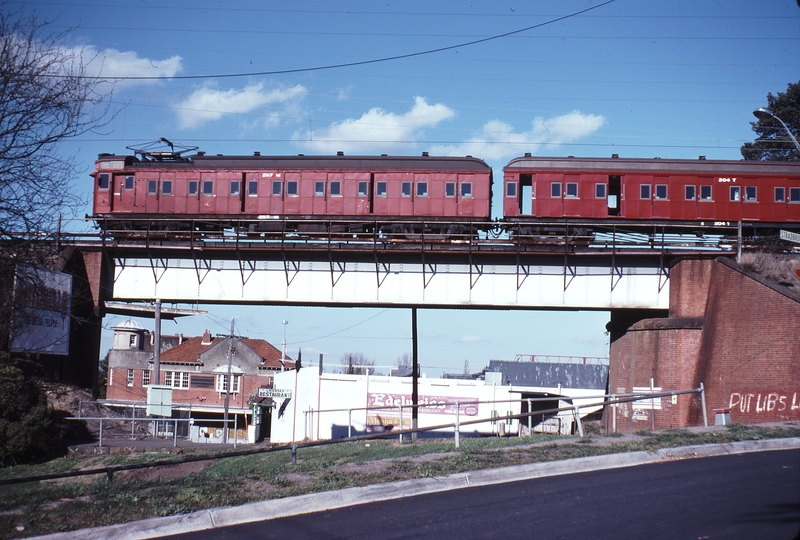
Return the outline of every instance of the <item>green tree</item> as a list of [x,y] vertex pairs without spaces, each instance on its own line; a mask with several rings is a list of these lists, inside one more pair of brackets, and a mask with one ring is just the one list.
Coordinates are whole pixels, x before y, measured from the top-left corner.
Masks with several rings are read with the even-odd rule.
[[46,396],[22,370],[12,364],[5,353],[0,353],[0,468],[23,463],[29,463],[51,456],[54,450],[53,433],[55,424],[53,412],[48,406]]
[[[742,157],[747,160],[780,160],[785,161],[800,160],[800,153],[779,121],[772,117],[751,122],[752,128],[758,135],[752,143],[745,143],[741,148]],[[771,92],[767,96],[767,104],[766,109],[783,121],[796,138],[800,138],[800,82],[789,84],[786,92],[779,92],[775,97]]]

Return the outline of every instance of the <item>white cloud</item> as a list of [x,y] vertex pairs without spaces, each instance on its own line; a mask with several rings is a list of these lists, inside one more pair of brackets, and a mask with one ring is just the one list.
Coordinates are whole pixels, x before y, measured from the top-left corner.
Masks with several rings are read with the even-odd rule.
[[536,153],[543,147],[548,145],[570,143],[593,134],[603,126],[606,119],[602,116],[582,113],[578,111],[573,111],[567,114],[546,120],[540,117],[533,118],[530,131],[516,132],[514,127],[498,120],[489,121],[483,127],[479,135],[457,145],[441,145],[432,147],[430,152],[441,155],[471,155],[478,156],[486,160],[497,160],[519,155],[521,151]]
[[[196,90],[182,103],[175,107],[179,120],[179,128],[197,128],[208,122],[219,120],[227,115],[246,114],[252,115],[258,113],[265,117],[264,123],[270,126],[278,123],[281,116],[288,115],[287,111],[295,110],[297,102],[307,94],[307,89],[300,84],[290,88],[265,90],[263,83],[249,85],[239,90],[232,89],[220,90],[210,85],[204,86]],[[282,106],[282,112],[271,115],[260,110],[269,105],[278,105]],[[291,115],[298,114],[294,111]]]
[[484,341],[484,338],[483,338],[479,336],[470,335],[466,335],[458,339],[458,342],[463,343],[476,343]]
[[[98,51],[91,47],[85,47],[81,51],[77,51],[87,63],[87,69],[94,75],[107,78],[120,77],[168,77],[175,76],[181,69],[181,56],[176,56],[161,60],[152,59],[139,57],[135,52],[123,52],[113,49],[107,49]],[[121,81],[127,84],[134,84],[153,83],[153,80],[141,81]]]
[[415,97],[415,102],[411,109],[403,114],[397,114],[374,107],[357,119],[349,119],[313,132],[313,140],[302,140],[309,138],[307,133],[295,135],[295,140],[309,150],[321,153],[332,153],[338,151],[365,153],[385,152],[402,147],[407,147],[409,142],[413,142],[419,138],[423,129],[434,127],[443,121],[452,118],[455,114],[453,110],[442,104],[430,104],[422,97]]

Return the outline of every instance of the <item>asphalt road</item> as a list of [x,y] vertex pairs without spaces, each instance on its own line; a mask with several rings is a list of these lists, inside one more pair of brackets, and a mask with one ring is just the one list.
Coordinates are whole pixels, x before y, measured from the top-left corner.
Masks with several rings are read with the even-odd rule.
[[249,540],[284,539],[354,539],[387,540],[404,538],[445,540],[450,539],[497,538],[504,540],[525,539],[795,539],[800,533],[800,450],[786,450],[671,461],[654,464],[476,487],[360,505],[330,511],[295,516],[168,537],[172,539],[244,539]]

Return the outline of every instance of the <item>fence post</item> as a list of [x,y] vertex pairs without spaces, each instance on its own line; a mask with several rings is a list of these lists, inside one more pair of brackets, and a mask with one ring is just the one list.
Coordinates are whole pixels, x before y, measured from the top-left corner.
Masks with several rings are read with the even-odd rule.
[[403,420],[403,407],[401,403],[400,408],[400,423],[399,427],[400,429],[399,438],[399,442],[403,444],[403,431],[404,427]]
[[528,435],[531,436],[532,434],[532,403],[531,398],[527,398],[528,406],[528,425],[529,431]]
[[352,409],[348,409],[348,438],[351,438],[352,418]]
[[700,388],[699,386],[701,397],[701,403],[703,415],[704,422],[704,426],[708,428],[708,420],[705,395],[704,386],[703,382],[700,382]]
[[234,443],[233,445],[235,450],[237,448],[238,430],[238,415],[234,413]]
[[100,422],[99,439],[99,447],[101,447],[102,449],[103,443],[102,445],[103,431],[103,420],[104,419],[100,418]]
[[460,446],[460,406],[457,400],[455,404],[456,406],[456,418],[454,428],[455,447],[457,450]]
[[177,432],[178,420],[176,419],[174,420],[173,433],[173,447],[177,447]]
[[294,443],[291,446],[291,464],[292,466],[296,466],[297,460],[296,455],[297,457],[297,445],[298,444]]
[[612,433],[616,433],[617,429],[616,428],[617,406],[617,400],[616,396],[613,394],[611,395],[612,399],[612,407],[613,411],[612,420]]
[[581,420],[580,417],[579,407],[576,403],[573,407],[574,408],[574,412],[578,430],[579,435],[582,439],[584,437],[584,433]]
[[135,440],[135,407],[133,410],[133,415],[131,421],[131,440]]

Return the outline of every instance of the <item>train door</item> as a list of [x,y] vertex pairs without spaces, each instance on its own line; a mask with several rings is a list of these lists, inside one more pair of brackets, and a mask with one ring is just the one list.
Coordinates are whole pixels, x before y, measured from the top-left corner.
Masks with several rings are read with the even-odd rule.
[[504,178],[503,209],[503,216],[508,217],[524,215],[530,215],[532,212],[532,205],[534,196],[532,178],[532,174],[519,174],[519,176],[510,174],[506,174]]
[[373,197],[371,214],[382,216],[388,215],[389,201],[389,175],[386,173],[378,173],[373,175]]
[[144,213],[146,209],[147,181],[143,174],[137,174],[134,179],[134,200],[133,211],[137,213]]
[[652,176],[644,175],[626,175],[625,182],[628,192],[624,217],[632,219],[651,219],[653,215],[653,180]]
[[332,216],[340,216],[344,214],[344,173],[331,173],[327,175],[327,181],[326,204],[324,214]]
[[564,174],[563,201],[563,217],[577,217],[587,215],[582,212],[582,198],[588,195],[580,192],[580,184],[581,176],[577,174]]
[[619,216],[621,213],[621,202],[622,198],[621,177],[618,175],[610,175],[608,178],[608,187],[607,202],[608,216]]
[[720,194],[713,192],[716,188],[714,178],[712,177],[698,177],[697,182],[697,219],[705,219],[714,220],[716,216],[716,205],[715,200]]
[[538,217],[553,217],[558,218],[563,217],[564,211],[563,207],[564,175],[562,174],[542,173],[535,176],[534,188],[536,197],[532,201],[532,214]]
[[204,172],[200,174],[199,189],[199,214],[210,216],[216,214],[216,190],[220,188],[217,184],[215,173]]
[[161,173],[160,178],[158,201],[158,212],[171,214],[175,213],[175,199],[174,195],[175,177],[175,173]]
[[[260,174],[253,172],[243,173],[243,213],[249,216],[266,213],[268,208],[267,199],[259,196],[266,186],[260,180]],[[261,201],[264,201],[263,208],[261,208]]]
[[671,215],[671,208],[670,199],[678,193],[671,193],[669,182],[669,177],[663,176],[653,176],[652,199],[652,218],[669,218]]
[[371,173],[360,172],[352,173],[346,177],[345,184],[345,208],[344,213],[351,215],[368,216],[371,212],[372,177]]
[[[759,182],[759,179],[751,178],[742,178],[742,210],[741,219],[745,221],[762,220],[768,219],[761,216],[761,208],[766,205],[759,204],[763,197],[764,201],[768,201],[767,194],[770,185],[768,181]],[[772,197],[771,192],[768,197]]]
[[437,209],[432,208],[431,199],[431,174],[414,174],[413,197],[413,214],[416,216],[427,216],[442,217],[442,212],[441,204]]
[[[311,202],[311,209],[310,213],[315,216],[325,216],[327,213],[327,174],[324,172],[310,172],[303,175],[303,187],[310,186],[310,192],[309,199]],[[303,196],[305,196],[306,191],[303,189]]]
[[[284,174],[283,191],[283,213],[287,215],[296,215],[301,214],[301,203],[303,199],[300,195],[301,172],[288,172]],[[277,179],[273,183],[273,187],[276,187],[276,182],[281,183]],[[273,199],[277,196],[273,195]]]
[[475,198],[474,200],[476,182],[475,184],[476,175],[459,175],[458,180],[458,191],[457,195],[458,203],[458,216],[465,217],[474,217]]
[[116,174],[113,181],[114,199],[112,203],[114,212],[132,212],[134,205],[134,190],[135,184],[134,179],[134,175],[130,174]]

